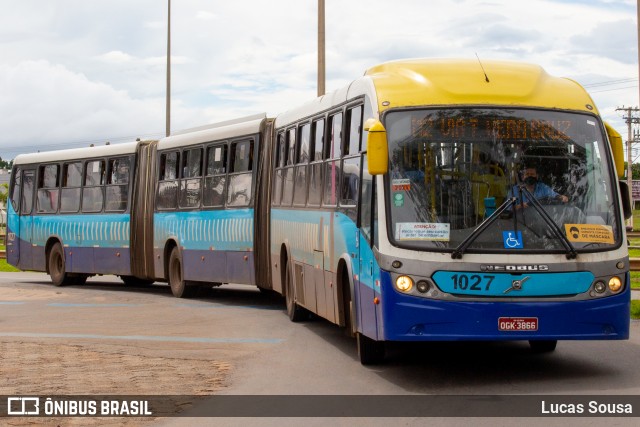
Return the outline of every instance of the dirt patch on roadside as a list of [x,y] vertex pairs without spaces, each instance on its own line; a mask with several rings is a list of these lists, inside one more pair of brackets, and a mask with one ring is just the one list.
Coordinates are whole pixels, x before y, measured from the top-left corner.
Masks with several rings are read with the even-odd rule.
[[[220,361],[189,359],[180,359],[121,353],[100,348],[91,348],[87,345],[74,345],[5,340],[0,343],[0,378],[4,379],[0,386],[0,395],[17,396],[102,395],[162,395],[185,396],[185,400],[172,402],[178,412],[192,405],[187,396],[212,395],[226,386],[226,377],[232,367],[228,362]],[[151,423],[155,418],[10,418],[2,421],[10,425],[112,425]]]

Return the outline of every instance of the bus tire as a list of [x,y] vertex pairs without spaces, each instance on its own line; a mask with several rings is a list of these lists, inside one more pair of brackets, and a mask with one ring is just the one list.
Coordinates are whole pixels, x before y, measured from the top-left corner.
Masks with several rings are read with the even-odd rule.
[[173,296],[179,298],[186,298],[192,296],[194,293],[195,288],[187,285],[187,281],[185,281],[183,275],[182,262],[179,249],[174,247],[170,255],[168,269],[169,283]]
[[74,283],[73,279],[70,274],[66,272],[66,269],[64,255],[64,251],[60,243],[55,243],[49,253],[48,261],[49,273],[52,282],[54,286],[60,286],[69,285]]
[[295,302],[295,288],[293,282],[293,278],[291,272],[291,268],[288,263],[286,267],[285,282],[285,297],[287,313],[289,318],[292,322],[298,322],[304,319],[305,310],[301,307]]
[[557,344],[557,340],[530,340],[529,342],[532,352],[538,354],[549,353],[553,352],[556,348]]
[[358,355],[362,365],[372,365],[379,364],[383,361],[385,354],[384,342],[374,340],[358,332],[356,336],[357,341]]

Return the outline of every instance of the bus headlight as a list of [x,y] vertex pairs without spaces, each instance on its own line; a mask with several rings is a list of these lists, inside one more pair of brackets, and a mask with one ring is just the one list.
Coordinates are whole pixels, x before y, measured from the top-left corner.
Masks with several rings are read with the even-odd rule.
[[396,280],[396,287],[399,291],[404,292],[408,292],[412,289],[413,285],[413,280],[408,276],[399,276]]
[[595,283],[594,288],[597,293],[601,294],[605,292],[606,288],[606,286],[604,282],[603,281],[599,281]]
[[609,281],[609,288],[612,292],[616,293],[620,291],[622,288],[622,282],[620,278],[616,276],[613,276]]

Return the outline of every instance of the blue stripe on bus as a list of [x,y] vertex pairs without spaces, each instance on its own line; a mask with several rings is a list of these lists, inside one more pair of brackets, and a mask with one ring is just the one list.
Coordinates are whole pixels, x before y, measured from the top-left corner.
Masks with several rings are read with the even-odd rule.
[[[20,218],[25,221],[22,228],[20,237],[25,241],[29,241],[38,246],[44,246],[50,236],[58,236],[65,245],[76,247],[111,247],[115,248],[130,247],[130,214],[118,213],[120,214],[97,214],[47,215],[40,215]],[[29,217],[32,221],[32,232],[28,232]]]
[[177,238],[181,247],[191,250],[249,251],[253,249],[253,239],[254,227],[253,223],[254,209],[244,209],[167,212],[154,213],[154,247],[161,249],[169,238]]

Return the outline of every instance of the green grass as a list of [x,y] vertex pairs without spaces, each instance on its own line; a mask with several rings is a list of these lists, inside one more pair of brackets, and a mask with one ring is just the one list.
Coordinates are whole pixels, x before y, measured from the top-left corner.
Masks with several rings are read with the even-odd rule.
[[632,300],[631,303],[631,318],[634,319],[640,319],[640,300]]
[[11,265],[7,263],[6,259],[0,259],[0,272],[16,272],[20,271]]

